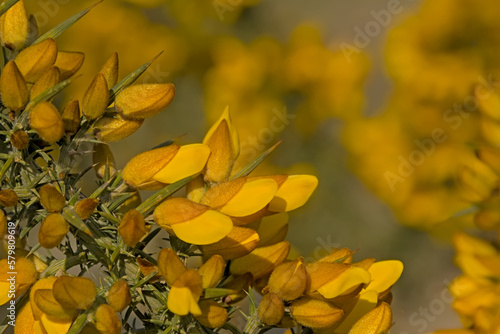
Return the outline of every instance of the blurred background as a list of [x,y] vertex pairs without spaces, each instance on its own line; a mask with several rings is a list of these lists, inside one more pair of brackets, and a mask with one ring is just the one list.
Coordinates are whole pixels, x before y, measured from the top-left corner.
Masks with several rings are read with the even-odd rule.
[[[240,133],[242,152],[238,162],[241,167],[282,138],[282,143],[257,173],[312,173],[319,177],[320,185],[307,206],[291,214],[288,236],[296,252],[312,262],[336,246],[358,249],[357,258],[400,259],[406,264],[403,276],[393,290],[394,327],[390,333],[407,334],[431,332],[436,329],[460,327],[459,320],[451,308],[451,298],[445,286],[460,273],[453,265],[453,251],[449,241],[450,230],[472,225],[467,209],[471,206],[456,181],[458,168],[470,161],[480,128],[492,126],[477,116],[473,87],[482,82],[492,84],[499,65],[498,37],[500,6],[492,0],[360,0],[356,1],[242,0],[105,0],[60,38],[60,47],[67,51],[85,51],[86,59],[81,74],[63,98],[80,98],[96,73],[113,51],[119,52],[121,78],[162,51],[161,55],[141,78],[140,82],[174,82],[177,92],[174,102],[160,115],[147,120],[135,134],[111,146],[120,169],[132,157],[167,140],[182,136],[181,143],[199,142],[227,104]],[[91,5],[94,1],[40,0],[25,2],[28,9],[37,19],[42,32],[71,15]]]

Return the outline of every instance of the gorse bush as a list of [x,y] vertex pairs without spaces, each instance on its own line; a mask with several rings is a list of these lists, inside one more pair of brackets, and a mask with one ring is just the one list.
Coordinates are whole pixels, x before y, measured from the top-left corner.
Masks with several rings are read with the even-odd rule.
[[[170,104],[176,92],[172,83],[135,84],[136,79],[151,65],[153,59],[120,80],[118,54],[112,54],[82,94],[82,98],[59,107],[56,96],[71,83],[84,60],[84,53],[59,50],[56,38],[90,10],[84,10],[39,37],[35,18],[27,15],[22,1],[6,1],[1,5],[0,34],[5,61],[0,78],[2,109],[0,124],[1,150],[0,230],[4,236],[5,256],[0,262],[0,302],[7,305],[7,312],[0,333],[14,327],[14,333],[213,333],[222,329],[237,333],[260,333],[277,326],[299,332],[370,334],[386,333],[392,327],[391,288],[401,275],[404,266],[397,260],[375,262],[374,258],[353,262],[354,251],[345,248],[337,249],[313,263],[306,263],[303,258],[289,258],[290,245],[286,240],[288,213],[304,205],[315,190],[319,180],[313,175],[252,175],[253,171],[278,145],[271,147],[246,166],[234,168],[240,149],[238,134],[227,108],[208,131],[202,143],[182,145],[176,140],[165,142],[132,158],[123,169],[119,168],[107,143],[124,139],[140,128],[145,119],[155,116]],[[83,189],[83,180],[90,172],[95,174],[96,186],[87,194]],[[238,328],[232,320],[243,314],[244,328]],[[140,190],[152,191],[147,199],[141,201]],[[87,156],[94,161],[89,165],[80,162]],[[238,303],[248,298],[249,310]]]

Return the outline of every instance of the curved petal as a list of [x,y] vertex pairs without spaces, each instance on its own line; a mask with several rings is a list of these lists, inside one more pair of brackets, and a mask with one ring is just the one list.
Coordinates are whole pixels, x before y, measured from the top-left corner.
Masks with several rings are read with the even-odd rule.
[[396,260],[389,260],[385,261],[376,262],[367,270],[370,272],[372,280],[366,288],[366,290],[374,290],[380,293],[388,289],[397,282],[401,275],[403,271],[403,262]]
[[264,208],[274,197],[278,188],[277,184],[273,179],[265,178],[264,179],[250,180],[244,183],[240,190],[223,206],[218,210],[221,212],[230,216],[241,217],[250,215]]
[[287,212],[298,208],[304,205],[315,190],[318,184],[318,180],[315,176],[309,175],[290,175],[279,188],[275,196],[270,203],[269,210],[275,212]]
[[192,219],[185,222],[171,225],[171,227],[175,234],[182,240],[188,243],[199,245],[204,245],[214,243],[220,240],[230,233],[233,227],[231,219],[225,215],[213,210],[209,210]]
[[353,266],[341,273],[339,276],[323,285],[316,290],[324,297],[330,299],[350,292],[361,284],[365,284],[370,282],[371,276],[369,272],[365,269]]

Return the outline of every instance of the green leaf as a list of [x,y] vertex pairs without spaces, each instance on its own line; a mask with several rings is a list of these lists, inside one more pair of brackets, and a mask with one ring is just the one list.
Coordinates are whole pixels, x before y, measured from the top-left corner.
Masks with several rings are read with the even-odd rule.
[[1,4],[0,5],[0,16],[4,14],[7,10],[19,1],[20,0],[8,0],[10,1],[6,1]]
[[267,156],[274,151],[277,146],[282,142],[280,141],[265,151],[261,154],[254,160],[242,169],[230,179],[233,179],[231,180],[241,177],[249,175]]
[[233,289],[219,288],[209,288],[204,290],[204,298],[210,299],[223,297],[232,294],[238,293],[239,292]]
[[133,72],[131,73],[118,83],[112,88],[110,90],[110,94],[109,105],[113,102],[120,91],[126,88],[136,81],[138,77],[144,73],[149,67],[163,52],[164,51],[162,51],[152,59],[146,63],[141,66]]
[[76,14],[60,24],[52,29],[48,31],[37,39],[33,44],[35,44],[49,38],[53,38],[54,39],[70,27],[86,14],[93,8],[103,1],[104,0],[102,0]]

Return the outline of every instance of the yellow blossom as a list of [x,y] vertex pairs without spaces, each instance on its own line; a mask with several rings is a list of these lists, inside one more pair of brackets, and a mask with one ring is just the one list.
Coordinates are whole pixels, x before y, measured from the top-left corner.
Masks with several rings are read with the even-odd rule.
[[25,106],[28,101],[29,95],[27,86],[25,80],[23,76],[16,65],[15,61],[9,61],[4,67],[0,76],[0,92],[3,104],[7,107],[15,111],[19,111]]
[[56,60],[58,51],[57,45],[54,39],[48,38],[36,44],[34,44],[24,49],[16,56],[15,61],[17,66],[27,82],[33,83],[41,77],[45,72],[49,70]]
[[178,277],[171,287],[168,297],[167,304],[169,310],[178,315],[186,315],[190,313],[196,316],[200,316],[203,313],[198,305],[198,301],[203,291],[202,284],[202,278],[195,270],[187,270]]

